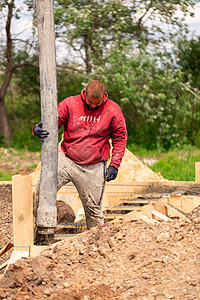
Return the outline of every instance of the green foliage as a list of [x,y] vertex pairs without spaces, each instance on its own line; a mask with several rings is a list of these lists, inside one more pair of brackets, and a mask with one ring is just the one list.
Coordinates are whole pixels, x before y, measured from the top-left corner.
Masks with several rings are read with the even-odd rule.
[[[155,45],[160,44],[164,41],[169,40],[173,40],[175,35],[185,32],[186,26],[184,23],[184,17],[181,19],[177,18],[175,12],[178,8],[186,14],[191,6],[196,2],[190,0],[184,1],[135,1],[113,0],[109,1],[99,0],[77,0],[73,1],[67,0],[58,0],[54,2],[55,4],[55,21],[57,25],[57,35],[63,38],[66,42],[83,60],[86,66],[86,71],[91,74],[94,65],[100,65],[104,58],[110,51],[110,50],[115,43],[119,46],[123,45],[125,38],[135,43],[142,42],[146,44],[150,43]],[[151,26],[148,26],[149,18],[151,21]],[[167,24],[170,29],[167,33]]]
[[[190,89],[190,82],[182,86],[183,76],[184,74],[179,70],[170,69],[163,59],[143,52],[133,56],[130,52],[117,48],[107,58],[105,66],[96,67],[96,77],[101,79],[106,85],[109,92],[109,97],[118,103],[121,107],[124,113],[127,124],[129,136],[133,142],[143,146],[148,149],[162,148],[166,149],[187,143],[194,143],[193,137],[198,135],[200,123],[200,114],[192,112],[192,108],[198,103],[199,106],[200,101],[192,95],[188,89]],[[194,122],[197,124],[194,129]]]
[[151,157],[155,157],[159,156],[164,153],[167,153],[167,150],[163,149],[154,149],[150,150],[141,145],[137,145],[136,143],[127,143],[127,147],[129,151],[131,151],[134,155],[138,155],[138,156],[150,158]]
[[40,89],[40,82],[39,69],[38,54],[39,53],[35,52],[31,55],[25,50],[27,49],[21,49],[23,50],[18,50],[14,55],[13,53],[13,58],[17,66],[21,66],[15,69],[14,73],[15,79],[14,77],[15,87],[18,91],[18,92],[22,97],[30,95],[31,96],[37,96],[38,100],[39,99]]
[[19,150],[21,149],[31,151],[40,151],[41,147],[41,143],[39,139],[32,134],[32,127],[28,126],[24,127],[26,128],[16,131],[15,132],[12,141],[10,145],[12,147],[15,149]]
[[179,65],[185,76],[185,80],[187,81],[191,78],[192,85],[195,89],[196,88],[200,89],[200,71],[199,73],[200,65],[200,37],[193,38],[188,40],[186,37],[183,39],[179,39],[178,44],[178,48],[175,52],[175,53],[177,57],[177,64]]
[[[78,72],[77,70],[73,70],[74,66],[63,64],[65,65],[60,66],[58,70],[57,80],[58,90],[58,102],[59,102],[68,97],[74,95],[80,94],[81,90],[84,86],[82,84],[85,79],[85,75],[83,71],[81,70]],[[67,67],[68,69],[65,68]]]
[[[171,65],[167,56],[156,52],[157,47],[167,40],[173,41],[174,37],[185,33],[186,28],[183,20],[176,17],[175,11],[179,9],[186,14],[196,1],[189,0],[182,1],[135,1],[113,0],[109,1],[99,0],[92,1],[88,0],[54,0],[56,26],[57,30],[56,37],[66,41],[69,50],[72,50],[72,57],[58,67],[58,102],[71,95],[79,94],[82,88],[89,80],[97,78],[105,82],[109,93],[109,98],[117,102],[123,110],[127,124],[129,136],[129,144],[134,143],[143,148],[164,150],[173,148],[180,145],[191,144],[200,146],[200,95],[194,83],[197,85],[199,80],[198,67],[194,68],[198,63],[199,39],[190,41],[179,44],[179,50],[178,54],[180,70]],[[31,129],[40,119],[40,95],[37,44],[34,39],[26,42],[16,39],[13,43],[12,59],[13,63],[13,78],[6,97],[6,105],[14,133],[12,145],[20,149],[23,148],[35,151],[40,149],[40,141],[31,135]],[[0,83],[2,83],[6,73],[6,46],[5,39],[0,38],[0,60],[1,64]],[[35,3],[30,0],[23,1],[35,15]],[[13,16],[17,18],[22,16],[22,11],[17,6]],[[76,59],[77,53],[82,60],[82,65],[78,66]],[[2,10],[6,9],[7,4],[0,4]],[[164,30],[166,24],[169,24],[170,31]],[[151,19],[152,26],[147,26],[147,21]],[[151,54],[146,53],[151,44]],[[5,143],[0,136],[0,144]]]

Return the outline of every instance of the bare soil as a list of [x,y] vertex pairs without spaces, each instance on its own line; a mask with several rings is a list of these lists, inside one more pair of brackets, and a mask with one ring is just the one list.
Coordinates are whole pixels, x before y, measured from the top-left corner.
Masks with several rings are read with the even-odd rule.
[[[7,185],[2,184],[1,186],[0,184],[0,225],[0,250],[10,242],[13,243],[13,221],[12,200],[12,185],[10,184],[5,184]],[[57,220],[58,224],[63,223],[73,223],[75,219],[75,214],[73,210],[69,205],[62,201],[57,201],[56,205],[57,207]],[[0,265],[4,262],[9,259],[12,252],[11,248],[7,253],[0,257]],[[0,271],[1,274],[4,271]]]
[[[200,221],[199,215],[200,207],[197,207],[192,213],[188,214],[189,220],[184,221],[176,220],[155,224],[148,224],[142,221],[132,222],[118,221],[110,222],[52,245],[35,258],[24,258],[11,265],[8,271],[0,281],[0,299],[65,299],[69,300],[112,299],[121,300],[129,299],[156,300],[179,299],[200,299]],[[1,222],[0,235],[0,249],[12,239],[12,218],[11,185],[0,185],[0,218]],[[198,185],[194,188],[185,189],[184,193],[191,193],[195,191],[195,195],[200,195]]]
[[52,245],[40,255],[34,258],[24,258],[11,265],[8,271],[0,283],[1,288],[0,297],[6,299],[112,299],[200,299],[200,283],[199,279],[200,273],[199,261],[200,253],[200,223],[180,221],[164,222],[153,226],[140,221],[135,222],[115,221],[90,230]]
[[[12,186],[10,185],[0,185],[0,249],[1,249],[7,244],[10,242],[13,242],[13,224],[12,203]],[[1,257],[0,258],[0,265],[5,261],[9,259],[12,252],[12,249],[5,254]]]

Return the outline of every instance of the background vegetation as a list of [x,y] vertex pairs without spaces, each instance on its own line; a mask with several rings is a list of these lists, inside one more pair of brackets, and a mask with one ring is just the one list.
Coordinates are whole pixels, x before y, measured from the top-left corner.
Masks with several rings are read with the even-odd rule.
[[[191,0],[169,1],[152,1],[93,0],[55,0],[54,5],[56,32],[56,41],[63,45],[62,61],[58,59],[57,67],[58,85],[58,102],[69,96],[77,94],[92,79],[100,79],[105,83],[110,98],[119,104],[125,116],[128,130],[128,148],[136,154],[141,155],[148,150],[151,156],[154,150],[157,158],[160,154],[162,159],[153,166],[154,171],[160,171],[165,178],[180,180],[194,180],[194,171],[193,160],[199,160],[200,132],[200,85],[199,81],[200,57],[200,37],[188,35],[188,29],[183,20],[187,13],[192,16],[192,9],[196,2]],[[40,99],[36,18],[36,13],[33,1],[29,0],[20,1],[16,0],[8,0],[0,4],[1,29],[0,47],[0,146],[35,151],[40,151],[40,142],[31,134],[32,126],[40,120]],[[25,13],[32,11],[32,33],[24,41],[20,37],[21,32],[13,34],[12,22],[16,19],[23,18]],[[182,163],[177,172],[172,174],[166,172],[178,163]],[[182,18],[178,18],[176,14],[177,10],[182,12]],[[185,155],[180,155],[180,149],[185,152]],[[183,172],[182,168],[188,173],[182,177]],[[162,171],[162,164],[166,170]],[[167,151],[170,155],[168,159]]]

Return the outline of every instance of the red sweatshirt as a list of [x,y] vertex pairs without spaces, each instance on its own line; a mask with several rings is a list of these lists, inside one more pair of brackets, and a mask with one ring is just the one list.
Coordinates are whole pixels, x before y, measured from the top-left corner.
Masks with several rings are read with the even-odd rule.
[[90,110],[85,102],[85,89],[82,90],[80,95],[69,97],[60,102],[58,106],[58,119],[59,127],[64,126],[64,137],[61,146],[64,153],[75,162],[79,164],[92,164],[108,160],[110,156],[110,145],[109,140],[111,137],[113,146],[112,155],[110,166],[119,167],[123,157],[126,148],[127,134],[126,126],[124,117],[120,108],[116,103],[108,99],[107,93],[105,93],[104,99],[102,104],[97,110]]

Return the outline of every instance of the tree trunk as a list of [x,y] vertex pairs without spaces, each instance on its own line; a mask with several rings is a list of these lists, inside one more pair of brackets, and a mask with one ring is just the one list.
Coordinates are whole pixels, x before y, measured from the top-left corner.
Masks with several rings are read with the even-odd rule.
[[14,0],[12,0],[8,3],[7,1],[6,5],[8,6],[8,11],[6,25],[6,33],[7,39],[6,54],[7,64],[5,76],[2,84],[0,88],[0,134],[3,134],[4,139],[9,142],[11,138],[12,134],[12,130],[11,125],[9,121],[8,114],[5,104],[5,96],[11,80],[13,72],[12,53],[12,48],[11,27],[11,21],[13,16]]
[[57,183],[58,145],[58,114],[57,91],[56,61],[55,44],[54,20],[53,9],[53,0],[37,0],[36,3],[39,51],[40,81],[41,105],[41,119],[43,123],[43,128],[47,130],[49,134],[45,141],[42,143],[41,162],[40,188],[39,199],[39,204],[37,212],[37,220],[38,234],[45,236],[54,234],[54,230],[57,224],[57,210],[56,205]]
[[0,134],[2,134],[5,141],[9,142],[11,138],[12,134],[12,131],[8,116],[8,115],[4,100],[0,100]]

